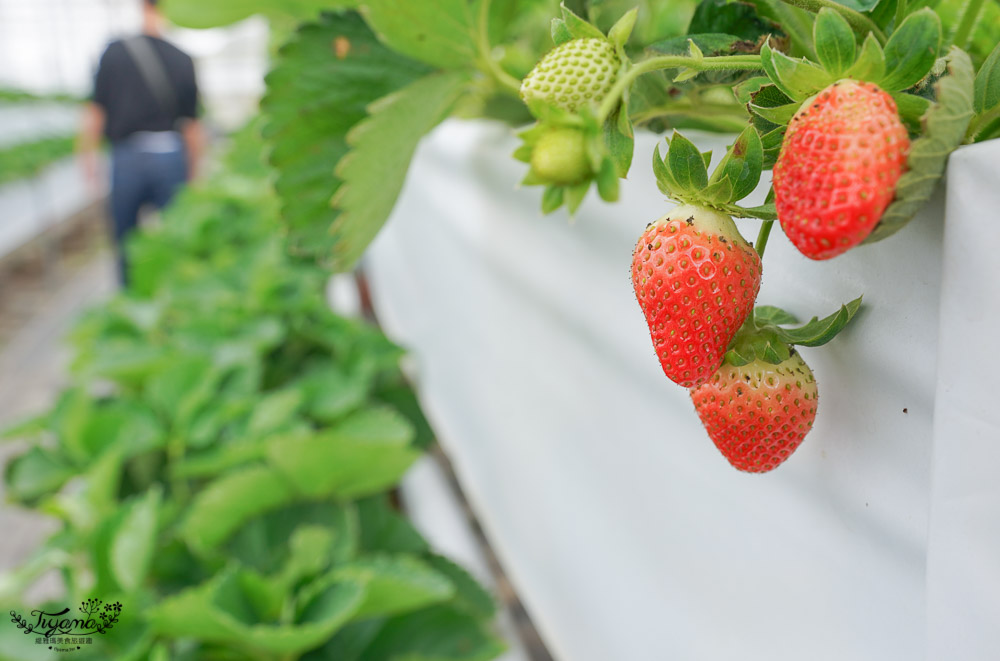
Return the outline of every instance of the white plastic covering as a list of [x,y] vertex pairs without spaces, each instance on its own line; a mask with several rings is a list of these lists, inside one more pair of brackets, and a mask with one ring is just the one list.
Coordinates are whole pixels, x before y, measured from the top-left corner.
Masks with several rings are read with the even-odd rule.
[[0,185],[0,257],[5,256],[89,205],[104,197],[106,190],[103,185],[96,188],[86,182],[82,172],[73,158],[67,158],[51,165],[35,178]]
[[[826,347],[801,350],[819,380],[820,400],[817,426],[789,462],[766,476],[734,471],[704,434],[685,390],[670,383],[661,372],[630,285],[631,249],[644,226],[670,208],[656,189],[648,163],[656,137],[639,134],[633,170],[615,206],[588,199],[574,222],[538,214],[539,190],[513,191],[525,168],[508,157],[518,143],[506,128],[486,123],[447,122],[422,144],[394,216],[365,261],[377,310],[388,333],[415,352],[423,401],[496,550],[555,656],[562,661],[761,660],[908,661],[927,659],[1000,659],[994,625],[1000,621],[1000,513],[996,471],[999,435],[987,396],[962,394],[992,385],[990,362],[998,322],[998,267],[989,247],[997,245],[996,202],[986,207],[976,190],[997,196],[1000,144],[982,145],[955,156],[952,169],[978,169],[975,187],[964,202],[949,201],[949,210],[995,238],[966,242],[949,229],[946,320],[941,317],[943,205],[939,198],[894,238],[820,264],[800,256],[776,227],[768,247],[759,303],[780,306],[804,318],[829,313],[864,292],[866,307],[850,328]],[[725,138],[691,133],[700,146],[723,153]],[[964,356],[935,374],[939,350],[943,361],[953,353]],[[748,239],[756,237],[757,221],[738,221]],[[973,280],[976,306],[967,307]],[[928,543],[934,551],[928,575]]]
[[1000,659],[1000,484],[995,471],[1000,465],[1000,417],[998,413],[996,355],[1000,324],[1000,263],[993,248],[1000,239],[1000,139],[964,148],[950,157],[941,306],[932,469],[933,500],[931,512],[928,569],[929,659]]

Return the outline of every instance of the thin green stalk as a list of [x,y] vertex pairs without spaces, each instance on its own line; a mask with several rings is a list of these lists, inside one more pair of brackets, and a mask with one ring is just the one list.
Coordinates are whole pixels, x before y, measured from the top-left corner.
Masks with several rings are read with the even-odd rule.
[[505,71],[500,66],[492,56],[489,40],[489,12],[491,0],[483,0],[479,6],[478,22],[476,40],[480,58],[484,66],[501,88],[519,95],[521,82]]
[[764,254],[770,232],[774,222],[773,220],[765,220],[761,225],[757,239],[754,244],[754,246],[760,258],[763,259]]
[[696,106],[688,104],[682,105],[678,104],[652,107],[642,112],[632,115],[632,120],[636,125],[661,116],[680,116],[692,118],[711,117],[731,117],[739,120],[745,124],[746,115],[744,106],[733,104],[708,104]]
[[897,27],[901,24],[907,15],[908,4],[908,0],[898,0],[894,20],[894,26]]
[[883,46],[886,42],[886,36],[872,20],[863,14],[848,8],[832,0],[781,0],[785,3],[817,14],[822,8],[832,8],[843,16],[859,36],[863,37],[871,32]]
[[602,102],[597,115],[599,123],[603,123],[614,110],[622,96],[631,84],[641,75],[657,70],[675,68],[688,68],[699,71],[720,70],[763,70],[759,55],[720,56],[695,58],[688,56],[671,55],[650,58],[637,63],[630,68],[616,82]]
[[951,43],[961,48],[966,48],[978,23],[980,15],[985,5],[985,0],[967,0],[964,6],[956,29]]

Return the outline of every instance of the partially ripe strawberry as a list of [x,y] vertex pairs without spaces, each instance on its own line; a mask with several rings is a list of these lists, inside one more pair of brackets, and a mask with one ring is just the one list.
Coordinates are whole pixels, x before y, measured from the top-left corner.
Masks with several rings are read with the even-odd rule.
[[621,62],[612,44],[605,40],[597,38],[579,38],[561,44],[548,53],[523,80],[520,91],[521,97],[526,103],[532,100],[540,100],[570,112],[590,103],[598,104],[610,90],[616,78]]
[[635,294],[648,324],[655,351],[668,378],[685,387],[697,386],[707,380],[721,364],[729,343],[751,312],[761,283],[761,261],[755,250],[743,239],[730,217],[707,208],[683,204],[648,226],[633,251],[632,278]]
[[582,130],[570,127],[551,128],[540,137],[534,146],[530,162],[533,171],[543,182],[557,184],[573,184],[581,181],[591,174],[591,167],[586,151],[586,137]]
[[905,170],[910,141],[891,96],[872,83],[843,80],[828,87],[802,105],[789,124],[772,174],[778,218],[786,235],[803,254],[812,259],[828,259],[843,253],[862,241],[871,233],[895,195],[896,182]]
[[817,386],[812,371],[796,352],[777,366],[757,359],[743,366],[723,365],[708,382],[690,391],[698,415],[711,439],[730,463],[739,470],[757,473],[770,471],[786,460],[801,443],[811,428],[816,417],[818,398]]

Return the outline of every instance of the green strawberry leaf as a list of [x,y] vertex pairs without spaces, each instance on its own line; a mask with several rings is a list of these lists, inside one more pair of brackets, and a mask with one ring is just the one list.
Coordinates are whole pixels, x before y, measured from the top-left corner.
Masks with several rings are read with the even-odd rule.
[[761,49],[761,63],[768,76],[781,91],[792,99],[801,101],[834,82],[834,78],[819,66],[805,59],[794,59],[789,57],[765,44]]
[[678,190],[679,186],[669,169],[664,158],[660,155],[659,144],[654,147],[652,166],[659,190],[668,196],[673,195],[672,191]]
[[765,84],[755,91],[751,93],[748,105],[756,108],[768,108],[766,109],[779,108],[793,104],[793,99],[783,92],[775,84]]
[[725,0],[701,0],[695,9],[687,30],[687,35],[710,33],[730,35],[746,41],[755,42],[763,35],[784,36],[780,26],[773,21],[761,16],[753,5],[742,2],[729,2]]
[[200,553],[214,550],[249,519],[289,503],[295,498],[291,484],[276,471],[267,467],[258,465],[239,469],[213,481],[200,491],[193,501],[181,526],[181,535],[193,549]]
[[737,366],[745,365],[753,361],[756,357],[756,351],[748,344],[740,344],[728,349],[724,357],[724,363]]
[[885,0],[836,0],[836,3],[859,12],[866,12],[870,11],[879,5],[885,2]]
[[321,580],[308,585],[298,595],[299,606],[292,615],[295,621],[276,623],[262,621],[251,605],[262,593],[262,586],[252,573],[232,567],[218,574],[208,582],[183,590],[160,601],[148,611],[147,617],[154,631],[165,636],[223,643],[239,648],[258,650],[270,657],[295,657],[327,640],[353,616],[366,597],[366,591],[361,583],[348,580],[337,582]]
[[542,198],[542,212],[549,215],[563,205],[565,189],[563,186],[547,185],[544,190]]
[[791,352],[788,345],[780,341],[776,341],[769,339],[762,339],[755,348],[755,353],[763,360],[772,364],[779,364],[790,358]]
[[565,187],[565,196],[567,209],[571,215],[574,214],[582,203],[590,187],[590,181],[586,181],[581,183],[568,186]]
[[[897,18],[897,9],[899,9],[900,0],[880,0],[869,15],[873,22],[885,33],[891,25]],[[903,0],[904,3],[908,0]]]
[[619,172],[617,168],[610,158],[605,158],[602,162],[596,180],[598,192],[601,198],[608,202],[613,202],[618,200],[619,194]]
[[931,69],[936,61],[941,39],[941,21],[933,10],[927,7],[907,16],[903,23],[893,32],[885,46],[886,75],[878,83],[886,92],[899,91],[911,87],[923,78]]
[[[815,18],[815,14],[781,0],[748,0],[749,4],[755,6],[759,15],[776,23],[788,38],[788,45],[787,52],[793,55],[807,57],[815,59],[815,53],[812,36],[812,28]],[[779,50],[786,50],[782,46]],[[776,40],[776,45],[781,43]]]
[[691,141],[679,133],[675,131],[669,143],[668,152],[666,159],[673,178],[679,186],[679,193],[697,194],[708,185],[708,173],[702,155]]
[[160,487],[156,486],[143,495],[132,500],[125,504],[124,513],[111,538],[109,553],[109,564],[111,573],[122,588],[129,593],[139,588],[146,577],[156,545],[156,538],[162,493]]
[[797,323],[796,317],[783,310],[772,306],[758,306],[737,333],[730,344],[725,357],[725,362],[734,365],[743,365],[757,359],[773,364],[779,364],[791,357],[791,345],[798,345],[814,347],[827,343],[847,325],[860,309],[862,299],[860,297],[843,306],[835,313],[821,320],[815,317],[803,326],[793,329],[781,328],[782,324]]
[[748,104],[748,109],[754,114],[776,125],[786,126],[803,104],[797,102],[793,102],[785,105],[773,107],[758,106],[752,103]]
[[784,325],[798,323],[798,319],[793,315],[782,309],[774,306],[757,306],[754,310],[755,322],[760,325]]
[[[388,619],[378,630],[372,641],[358,658],[362,661],[487,661],[498,657],[506,650],[503,644],[480,619],[448,605],[439,605]],[[342,660],[343,656],[333,655],[320,658]]]
[[854,64],[856,52],[856,42],[854,34],[846,19],[838,12],[828,7],[825,7],[818,12],[814,26],[814,43],[817,57],[819,61],[830,75],[837,79]]
[[574,39],[583,38],[592,38],[605,39],[605,35],[598,29],[585,20],[574,13],[562,3],[561,7],[562,19],[566,29]]
[[558,46],[570,41],[574,38],[565,21],[560,18],[553,18],[551,24],[551,36],[555,46]]
[[342,181],[333,175],[334,168],[349,149],[346,140],[348,131],[367,116],[366,108],[376,100],[401,88],[431,71],[426,65],[398,54],[381,44],[357,13],[325,14],[319,22],[302,26],[291,40],[279,50],[274,67],[267,77],[267,92],[262,102],[265,121],[262,133],[270,148],[270,161],[277,173],[275,187],[282,204],[282,219],[288,233],[289,247],[295,253],[328,259],[337,240],[329,228],[339,213],[329,203]]
[[421,453],[411,445],[416,431],[408,420],[387,407],[371,407],[352,414],[336,425],[324,430],[269,438],[268,461],[300,493],[315,498],[331,496],[342,499],[350,499],[373,494],[387,489],[397,482]]
[[924,97],[902,92],[893,92],[891,95],[896,103],[899,114],[901,119],[913,133],[919,133],[920,127],[920,121],[931,105],[931,101]]
[[947,56],[947,74],[935,83],[937,101],[932,104],[923,118],[924,132],[912,142],[907,162],[908,169],[897,182],[895,199],[886,210],[879,223],[863,243],[867,244],[883,240],[903,228],[925,204],[932,194],[945,169],[948,157],[953,150],[963,143],[973,112],[974,71],[969,55],[954,46]]
[[776,328],[775,333],[780,340],[789,344],[814,347],[825,344],[834,338],[853,318],[861,307],[862,296],[840,307],[837,312],[822,319],[815,317],[801,327],[793,329]]
[[8,498],[15,502],[29,504],[45,495],[56,491],[75,474],[75,470],[62,454],[38,446],[34,446],[7,463],[5,470],[4,477]]
[[226,26],[257,14],[286,19],[308,20],[317,17],[322,11],[340,8],[353,8],[359,4],[359,0],[252,0],[204,2],[203,0],[172,0],[162,3],[165,14],[171,22],[187,28],[202,29]]
[[338,163],[335,174],[344,182],[332,200],[333,206],[342,211],[330,230],[338,237],[334,247],[335,267],[342,272],[351,269],[388,218],[402,187],[410,161],[420,139],[446,117],[466,88],[469,78],[466,72],[443,72],[427,76],[368,107],[369,117],[358,124],[348,133],[347,141],[352,150]]
[[868,82],[879,81],[883,78],[886,70],[885,56],[881,45],[873,34],[868,34],[864,41],[856,61],[845,73],[844,77]]
[[485,618],[492,618],[496,612],[496,603],[494,597],[473,577],[463,568],[446,557],[434,554],[428,554],[422,558],[429,564],[431,568],[439,572],[449,579],[456,589],[455,596],[451,603],[458,609],[473,615]]
[[[797,105],[775,85],[771,84],[762,87],[756,92],[751,95],[751,101],[747,105],[751,115],[751,122],[760,135],[764,154],[764,169],[770,169],[774,165],[779,154],[785,131],[785,124],[777,123],[763,116],[761,112],[778,120],[792,108],[771,112],[772,109],[782,108],[786,106]],[[759,107],[762,111],[758,112]]]
[[712,182],[702,192],[701,198],[715,207],[719,207],[728,204],[725,200],[730,199],[733,195],[733,184],[728,175],[724,175],[723,177]]
[[637,18],[638,12],[638,8],[633,8],[624,14],[612,27],[608,33],[608,38],[615,46],[620,55],[624,53],[624,48],[633,31]]
[[752,96],[766,86],[774,87],[769,78],[765,76],[756,76],[741,82],[734,86],[733,90],[736,97],[740,104],[745,105],[751,103]]
[[418,557],[406,554],[370,554],[343,565],[334,570],[330,578],[336,582],[358,582],[365,586],[365,597],[353,616],[354,620],[375,616],[393,615],[415,610],[451,599],[455,594],[455,587],[445,575],[434,569]]
[[991,110],[1000,105],[1000,43],[998,43],[982,65],[975,79],[974,88],[974,109],[976,113],[982,113]]
[[728,193],[725,197],[712,195],[706,190],[706,199],[710,201],[715,200],[722,203],[731,203],[742,199],[754,191],[759,182],[763,165],[763,147],[759,135],[753,126],[748,126],[737,138],[714,171],[709,181],[710,185],[726,180],[730,182]]
[[475,23],[466,0],[436,0],[432,2],[419,2],[392,0],[365,0],[365,17],[367,22],[386,44],[395,51],[436,67],[448,69],[468,68],[470,63],[475,61],[477,53]]
[[607,147],[608,153],[616,169],[617,176],[623,178],[627,176],[633,159],[634,145],[633,128],[628,116],[627,108],[622,104],[604,124],[604,141]]

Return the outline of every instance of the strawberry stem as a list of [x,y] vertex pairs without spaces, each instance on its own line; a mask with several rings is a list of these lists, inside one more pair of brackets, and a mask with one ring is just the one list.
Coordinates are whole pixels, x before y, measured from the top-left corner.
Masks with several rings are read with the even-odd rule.
[[758,236],[754,244],[754,246],[760,258],[763,259],[764,253],[770,232],[774,221],[772,220],[764,220],[761,225]]
[[673,55],[650,58],[637,63],[627,70],[616,82],[602,102],[597,114],[598,124],[603,124],[611,114],[630,85],[641,75],[658,70],[676,68],[686,68],[698,71],[721,70],[764,70],[759,55],[748,55],[697,57]]
[[964,5],[960,19],[951,41],[952,44],[961,48],[966,48],[974,29],[978,24],[980,15],[985,4],[984,0],[968,0]]
[[520,93],[521,82],[504,70],[492,56],[492,48],[489,41],[489,15],[491,0],[483,0],[480,4],[477,29],[475,39],[479,57],[483,66],[503,91],[512,92],[514,96],[519,97]]

